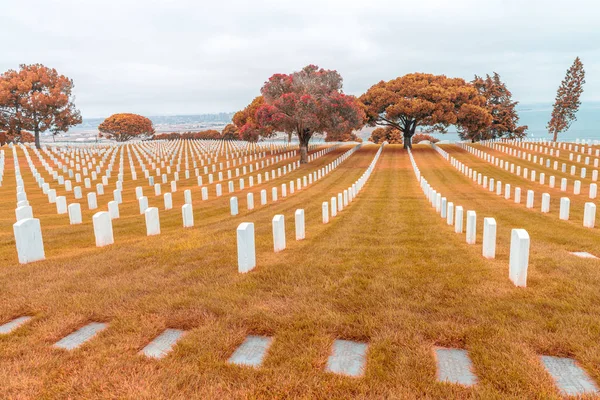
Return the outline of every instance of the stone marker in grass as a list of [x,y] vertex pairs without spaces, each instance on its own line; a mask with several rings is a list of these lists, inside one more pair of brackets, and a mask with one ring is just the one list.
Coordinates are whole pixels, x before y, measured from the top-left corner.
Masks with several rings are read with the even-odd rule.
[[185,331],[176,329],[166,329],[157,337],[140,351],[140,354],[150,358],[160,359],[164,357],[171,351],[174,346],[181,338],[184,335]]
[[335,217],[337,214],[337,200],[335,196],[334,196],[330,198],[331,208],[331,217]]
[[2,325],[0,325],[0,335],[6,335],[11,333],[18,328],[33,318],[30,316],[23,316],[14,319]]
[[138,198],[139,208],[139,213],[140,215],[145,213],[145,212],[148,208],[148,200],[146,196],[142,196]]
[[248,193],[247,196],[247,208],[248,210],[252,210],[254,207],[254,200],[253,193]]
[[262,363],[269,347],[273,340],[272,338],[263,336],[248,336],[242,344],[235,351],[228,360],[228,363],[244,366],[259,367]]
[[45,255],[40,220],[35,218],[26,218],[20,220],[13,224],[13,228],[17,251],[18,255],[19,263],[24,264],[45,259]]
[[323,224],[327,224],[329,221],[329,203],[326,201],[322,203],[322,220]]
[[590,202],[586,202],[584,208],[584,213],[583,226],[589,228],[594,228],[595,226],[596,212],[596,206],[594,203]]
[[254,224],[252,223],[244,222],[239,225],[236,232],[237,234],[238,267],[238,273],[246,273],[253,269],[256,265],[255,239],[254,234]]
[[534,205],[534,194],[533,190],[528,190],[527,192],[526,207],[531,209]]
[[544,213],[549,213],[550,209],[550,195],[547,193],[543,193],[542,195],[542,199],[541,212]]
[[578,257],[583,258],[598,259],[598,257],[594,256],[594,255],[587,252],[571,252],[570,254],[574,255]]
[[515,188],[514,202],[517,204],[519,204],[521,201],[521,189],[522,188],[519,187]]
[[472,371],[473,367],[467,351],[462,349],[444,348],[438,348],[433,349],[436,360],[437,368],[437,380],[440,382],[445,382],[467,386],[476,385],[477,379]]
[[364,375],[366,363],[366,356],[368,345],[363,343],[345,340],[335,340],[333,344],[331,356],[329,356],[325,370],[328,372],[355,377],[359,377]]
[[573,359],[548,356],[541,356],[540,358],[542,363],[554,381],[562,395],[567,396],[580,396],[588,394],[598,394],[599,391],[596,385],[582,368],[581,369]]
[[273,216],[272,223],[273,238],[274,248],[274,252],[280,252],[286,248],[285,227],[284,216],[280,214]]
[[230,198],[230,213],[233,217],[234,216],[238,215],[238,201],[237,197],[234,196]]
[[472,210],[468,210],[467,213],[466,236],[466,242],[469,244],[475,244],[476,242],[476,212]]
[[566,197],[562,197],[560,203],[560,207],[559,218],[562,220],[569,220],[570,208],[570,199]]
[[56,199],[56,203],[57,213],[60,214],[66,214],[67,212],[67,206],[66,197],[64,196],[57,196]]
[[112,200],[113,201],[109,201],[108,206],[108,211],[111,219],[118,219],[120,216],[118,203],[116,201]]
[[111,217],[108,212],[99,212],[94,215],[92,219],[95,238],[97,247],[101,247],[115,243],[114,242],[112,224]]
[[173,205],[172,204],[172,195],[170,192],[166,192],[163,197],[164,201],[164,208],[165,210],[169,210],[172,209]]
[[511,238],[509,262],[509,278],[517,287],[526,287],[528,267],[530,242],[530,238],[526,230],[522,229],[512,229],[511,234]]
[[296,240],[301,240],[305,239],[305,214],[303,209],[297,209],[295,213],[295,222]]
[[461,206],[456,206],[455,209],[455,224],[454,222],[455,228],[455,232],[458,233],[462,233],[463,231],[463,218],[464,220],[463,213],[463,207]]
[[452,202],[448,202],[447,207],[447,212],[446,219],[447,225],[451,225],[450,226],[454,224],[454,203]]
[[491,259],[495,258],[496,244],[496,236],[497,226],[496,222],[494,218],[488,217],[484,218],[483,239],[483,244],[482,253],[485,258]]
[[182,207],[182,214],[183,226],[184,228],[193,227],[194,225],[194,218],[192,206],[191,204],[184,204]]
[[92,322],[67,336],[62,339],[54,344],[54,347],[61,348],[67,350],[72,350],[79,347],[84,343],[91,339],[99,332],[107,328],[107,323]]
[[81,207],[79,203],[72,203],[67,207],[68,209],[69,220],[71,225],[80,224],[82,223],[82,218]]
[[32,207],[28,205],[22,205],[24,206],[20,206],[15,209],[16,221],[19,221],[24,219],[33,218],[33,214]]

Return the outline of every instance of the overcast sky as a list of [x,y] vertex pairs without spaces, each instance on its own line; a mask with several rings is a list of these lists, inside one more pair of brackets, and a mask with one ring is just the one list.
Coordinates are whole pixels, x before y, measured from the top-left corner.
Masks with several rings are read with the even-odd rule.
[[600,2],[596,0],[504,0],[398,0],[390,1],[340,0],[253,1],[145,0],[82,0],[22,1],[4,1],[0,15],[0,31],[3,37],[0,60],[0,70],[15,69],[22,63],[43,63],[74,79],[76,102],[84,117],[104,117],[117,112],[132,112],[149,115],[194,114],[239,110],[256,96],[265,80],[274,73],[290,73],[312,63],[328,69],[336,69],[343,75],[345,93],[360,95],[375,83],[413,72],[425,72],[472,79],[474,74],[499,73],[517,100],[524,103],[553,101],[557,87],[575,57],[580,55],[586,71],[586,85],[582,101],[600,101]]

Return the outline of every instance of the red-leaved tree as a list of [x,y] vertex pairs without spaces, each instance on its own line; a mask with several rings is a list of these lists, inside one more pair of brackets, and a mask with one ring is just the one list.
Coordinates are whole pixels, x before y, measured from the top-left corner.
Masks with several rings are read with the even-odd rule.
[[338,71],[321,69],[314,65],[308,65],[300,71],[289,74],[275,74],[265,83],[261,90],[265,103],[259,107],[256,113],[258,125],[262,127],[271,127],[275,130],[295,134],[299,139],[301,159],[301,163],[306,163],[308,158],[308,143],[314,134],[329,134],[344,133],[360,128],[364,125],[365,115],[354,96],[346,95],[342,92],[342,79]]

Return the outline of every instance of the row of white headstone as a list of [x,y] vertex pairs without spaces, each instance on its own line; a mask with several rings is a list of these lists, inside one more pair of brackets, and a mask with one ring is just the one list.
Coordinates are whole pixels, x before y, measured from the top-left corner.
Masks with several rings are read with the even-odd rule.
[[[14,227],[19,262],[25,263],[44,259],[44,249],[40,221],[33,218],[30,205],[22,205],[16,209],[17,221]],[[108,203],[108,212],[98,212],[93,217],[93,227],[97,246],[102,247],[114,243],[112,224],[112,219],[119,218],[119,204],[122,200],[119,189],[114,192],[115,200]],[[157,207],[148,207],[147,197],[141,196],[138,198],[140,213],[145,215],[146,226],[148,236],[160,234],[160,224]],[[71,224],[81,223],[81,208],[79,203],[73,203],[66,207],[66,197],[58,196],[56,200],[59,213],[68,211]],[[182,208],[183,227],[190,227],[194,225],[193,212],[191,202],[191,192],[188,188],[184,193],[186,203]],[[323,173],[338,165],[353,153],[355,149],[349,151],[324,169]],[[166,193],[165,198],[165,209],[172,208],[171,193]],[[95,203],[95,193],[88,193],[88,203],[91,197]],[[142,194],[142,187],[137,187],[136,195]],[[319,156],[326,154],[329,151],[323,151]],[[293,181],[290,190],[293,194]],[[95,204],[90,209],[98,208]]]
[[[238,226],[237,231],[238,272],[242,273],[246,273],[256,267],[256,256],[254,230],[254,223],[248,222],[243,222]],[[384,143],[377,152],[374,158],[367,169],[354,184],[336,197],[331,197],[332,205],[332,216],[334,216],[353,200],[369,178],[386,143]],[[285,228],[283,215],[277,215],[272,219],[274,251],[278,252],[285,249]],[[297,210],[295,214],[296,230],[296,240],[301,240],[305,238],[305,227],[304,210]],[[325,169],[323,176],[328,173],[353,154],[353,153],[362,146],[360,144],[343,154],[340,158],[330,165],[331,169]],[[328,202],[323,202],[323,223],[329,223]],[[235,199],[235,206],[237,210],[237,199]],[[341,208],[337,208],[337,202]]]
[[[497,195],[504,195],[505,200],[510,200],[511,196],[511,184],[505,184],[503,188],[501,180],[495,181],[494,178],[489,178],[474,170],[464,163],[449,155],[434,144],[433,147],[440,153],[446,153],[446,159],[459,171],[485,189],[489,188],[490,192],[496,192]],[[584,209],[583,226],[589,228],[595,228],[596,212],[596,204],[592,202],[585,202]],[[559,219],[564,220],[569,220],[570,208],[570,199],[566,197],[562,197],[560,203]],[[491,162],[508,171],[510,166],[511,173],[514,170],[515,165],[492,156]],[[550,213],[550,194],[542,193],[541,213]],[[533,210],[535,194],[533,190],[527,190],[526,207]],[[473,154],[481,158],[486,159],[490,155],[480,150],[467,146],[466,149]],[[521,203],[521,187],[516,187],[514,191],[514,203]],[[597,190],[596,184],[590,184],[590,198],[596,198]],[[561,189],[566,188],[566,178],[562,178]],[[545,177],[543,172],[540,177],[540,184],[544,185]],[[550,187],[554,187],[554,176],[550,176]],[[535,183],[535,171],[531,171],[531,178]],[[520,176],[520,166],[517,166],[516,171],[517,176]],[[527,180],[527,168],[525,168],[523,177]]]
[[[555,155],[554,149],[550,149],[550,153],[546,155],[546,158],[540,156],[539,160],[537,155],[525,152],[512,147],[497,143],[482,142],[483,145],[511,156],[519,158],[548,168],[552,168],[556,171],[558,171],[559,163],[561,164],[561,172],[566,174],[568,169],[571,176],[577,176],[577,165],[572,165],[570,166],[558,159],[561,151],[557,150]],[[587,167],[580,167],[579,174],[581,179],[586,179],[588,175]],[[595,182],[598,181],[598,170],[591,170],[591,180]],[[588,166],[592,164],[589,156],[587,156],[584,161],[585,165]],[[596,158],[593,163],[595,168],[599,168],[600,159]],[[574,161],[574,153],[569,154],[570,161]],[[577,162],[581,164],[581,155],[577,155]],[[462,143],[463,147],[468,144]]]
[[[250,222],[243,222],[238,227],[236,231],[237,242],[238,270],[239,273],[247,273],[256,267],[256,257],[255,236],[254,223]],[[281,213],[273,217],[272,222],[272,227],[273,247],[275,253],[280,252],[286,249],[286,241],[285,218]],[[295,234],[296,240],[304,240],[306,236],[305,223],[305,214],[303,209],[297,209],[294,214],[295,218]]]
[[[289,182],[289,195],[294,194],[296,190],[300,190],[304,187],[323,178],[331,172],[352,155],[353,153],[362,146],[359,144],[341,155],[329,164],[301,178],[297,178],[296,182],[292,181]],[[235,217],[239,212],[239,204],[237,196],[230,197],[230,214]],[[254,193],[247,193],[247,209],[250,210],[254,209]],[[263,189],[260,193],[260,205],[267,205],[267,190]],[[288,184],[282,182],[281,187],[281,197],[284,198],[288,196]],[[271,192],[271,198],[272,202],[278,201],[278,187],[272,187]]]
[[[447,225],[454,225],[455,233],[463,233],[464,211],[463,206],[456,206],[440,193],[435,190],[422,175],[411,151],[409,149],[409,157],[416,177],[427,199],[441,217],[446,220]],[[525,229],[512,229],[511,236],[509,267],[509,278],[516,287],[526,287],[529,256],[530,237]],[[496,250],[497,224],[495,218],[485,217],[484,221],[482,255],[486,258],[495,258]],[[468,210],[466,214],[466,242],[471,245],[476,244],[477,216],[476,211]],[[444,158],[448,159],[450,155],[441,148],[433,146]]]

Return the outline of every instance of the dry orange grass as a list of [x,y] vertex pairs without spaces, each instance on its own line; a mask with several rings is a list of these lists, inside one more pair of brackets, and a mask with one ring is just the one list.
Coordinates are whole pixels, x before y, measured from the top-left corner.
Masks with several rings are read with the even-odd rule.
[[[151,206],[159,204],[162,234],[148,238],[133,195],[134,184],[127,184],[121,219],[115,221],[115,245],[100,249],[94,248],[89,211],[84,211],[84,226],[69,227],[37,191],[28,193],[36,216],[42,220],[48,260],[18,266],[11,229],[15,200],[14,175],[10,177],[12,157],[8,151],[5,184],[0,189],[0,206],[6,211],[0,219],[2,245],[0,249],[0,323],[25,313],[35,317],[31,323],[0,339],[0,381],[1,398],[129,398],[133,399],[256,398],[556,398],[560,396],[537,358],[539,354],[574,356],[594,379],[600,383],[600,293],[600,263],[569,256],[568,251],[584,250],[598,253],[600,242],[598,232],[523,208],[477,187],[427,146],[415,146],[414,155],[427,181],[457,204],[477,211],[479,233],[484,215],[498,220],[498,252],[495,261],[482,258],[480,245],[470,246],[430,208],[414,177],[407,154],[397,145],[386,146],[373,175],[357,199],[327,225],[321,224],[321,202],[351,185],[369,164],[379,147],[366,145],[324,179],[282,201],[248,211],[241,200],[239,216],[229,217],[228,196],[202,203],[194,192],[195,228],[181,228],[182,186],[170,212],[162,212],[162,199],[147,193]],[[435,382],[434,345],[461,347],[469,350],[479,382],[473,389]],[[339,338],[369,342],[365,377],[349,378],[323,372],[333,340]],[[526,289],[515,288],[508,279],[508,244],[510,228],[527,228],[532,238],[529,281]],[[249,333],[271,335],[275,339],[260,370],[231,366],[225,361]],[[246,275],[237,274],[235,228],[243,221],[255,222],[258,268]],[[170,355],[159,361],[145,359],[136,353],[168,326],[189,331]],[[72,353],[54,349],[51,344],[91,320],[109,322],[109,328]],[[271,219],[275,214],[285,214],[289,248],[275,255],[272,250]],[[342,148],[274,182],[282,184],[334,159],[349,147]],[[293,213],[298,207],[306,210],[307,240],[293,241]],[[255,194],[272,186],[271,182],[252,189]],[[25,176],[27,190],[33,186],[29,171]]]

